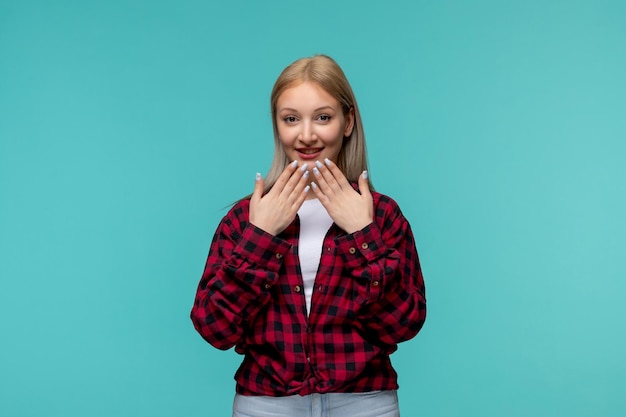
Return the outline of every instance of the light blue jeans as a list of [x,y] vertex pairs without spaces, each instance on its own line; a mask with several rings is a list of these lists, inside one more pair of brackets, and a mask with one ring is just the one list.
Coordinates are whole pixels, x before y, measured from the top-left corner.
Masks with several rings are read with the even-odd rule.
[[361,393],[341,393],[313,394],[305,396],[298,395],[282,397],[254,396],[235,395],[232,417],[399,417],[399,410],[397,392],[392,390]]

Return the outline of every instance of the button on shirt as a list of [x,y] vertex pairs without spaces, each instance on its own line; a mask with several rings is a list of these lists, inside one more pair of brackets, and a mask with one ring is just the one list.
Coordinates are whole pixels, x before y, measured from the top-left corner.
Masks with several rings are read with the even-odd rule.
[[415,336],[423,325],[426,314],[424,282],[411,228],[395,202],[389,197],[373,192],[374,206],[374,222],[359,231],[348,235],[334,223],[324,237],[309,316],[306,315],[305,297],[295,289],[303,285],[297,249],[300,224],[298,218],[276,237],[248,223],[249,199],[237,203],[222,220],[214,236],[191,314],[194,326],[203,338],[219,349],[233,348],[245,357],[235,376],[238,394],[280,396],[286,395],[334,392],[363,392],[377,390],[397,389],[397,375],[390,363],[389,355],[397,349],[397,344]]

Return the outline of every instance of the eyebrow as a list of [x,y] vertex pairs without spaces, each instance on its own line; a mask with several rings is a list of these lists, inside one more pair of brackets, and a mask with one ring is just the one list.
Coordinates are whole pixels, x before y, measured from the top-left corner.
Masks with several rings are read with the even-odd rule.
[[[280,112],[286,111],[290,111],[298,113],[299,111],[295,109],[288,107],[284,107],[277,110]],[[328,109],[332,110],[336,110],[331,106],[324,106],[317,108],[313,111],[316,112]]]

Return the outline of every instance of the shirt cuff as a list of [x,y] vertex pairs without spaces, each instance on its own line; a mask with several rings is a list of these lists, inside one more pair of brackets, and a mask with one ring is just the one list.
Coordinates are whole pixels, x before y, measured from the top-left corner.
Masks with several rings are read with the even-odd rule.
[[336,239],[337,248],[338,252],[343,258],[345,266],[351,268],[355,268],[362,266],[379,258],[385,254],[385,244],[382,238],[381,231],[375,223],[371,223],[362,229],[351,234],[344,235]]
[[282,264],[285,255],[291,249],[291,245],[284,240],[277,237],[249,223],[244,230],[241,238],[235,250],[243,259],[264,269],[274,272],[278,272]]

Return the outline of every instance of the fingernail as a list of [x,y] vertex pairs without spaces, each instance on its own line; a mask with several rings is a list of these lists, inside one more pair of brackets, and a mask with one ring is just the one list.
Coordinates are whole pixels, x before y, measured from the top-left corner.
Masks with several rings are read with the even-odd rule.
[[311,182],[311,186],[315,189],[319,188],[318,187],[316,183],[315,182]]
[[261,178],[262,178],[260,173],[256,173],[256,177],[255,178],[257,182],[261,180]]
[[298,164],[297,160],[295,160],[291,163],[291,167],[293,168],[296,168]]
[[303,172],[307,170],[307,165],[306,163],[300,168],[302,170],[300,171],[304,171]]
[[318,168],[322,168],[323,166],[323,164],[321,162],[317,161],[315,161],[315,163]]
[[366,169],[364,172],[363,170],[362,176],[364,179],[368,179],[368,172]]
[[310,189],[310,187],[308,184],[304,189],[304,193],[308,193]]
[[327,166],[330,166],[331,162],[328,158],[327,159],[326,157],[324,161]]
[[305,179],[308,178],[309,174],[309,171],[306,171],[303,175],[303,176]]
[[320,174],[320,172],[316,166],[315,168],[314,166],[313,171],[315,174],[315,175],[319,176]]

